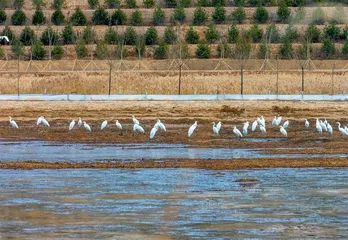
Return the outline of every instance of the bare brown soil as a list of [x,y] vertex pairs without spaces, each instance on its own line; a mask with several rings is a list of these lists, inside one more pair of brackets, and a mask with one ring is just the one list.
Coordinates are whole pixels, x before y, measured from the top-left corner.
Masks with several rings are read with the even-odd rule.
[[[0,128],[3,141],[21,141],[40,140],[65,142],[114,143],[137,143],[142,142],[171,143],[185,143],[200,147],[225,147],[230,148],[265,149],[265,153],[277,153],[348,154],[347,137],[341,136],[337,129],[336,120],[346,125],[348,121],[346,113],[348,102],[299,102],[247,101],[223,101],[219,102],[197,101],[178,102],[172,101],[120,101],[118,102],[3,102],[0,107]],[[223,160],[172,160],[168,159],[162,162],[146,160],[131,163],[115,162],[89,164],[55,163],[49,164],[37,162],[11,163],[1,163],[0,168],[75,168],[140,167],[191,167],[215,169],[259,168],[270,167],[348,167],[348,160],[342,158],[312,159],[304,157],[300,159],[261,159]],[[244,140],[238,140],[231,130],[235,124],[240,130],[243,121],[253,121],[259,115],[265,116],[267,123],[267,135],[261,134],[259,130],[246,136]],[[282,116],[284,120],[289,119],[288,138],[283,137],[278,129],[269,127],[272,118],[278,114]],[[331,137],[328,133],[319,134],[314,131],[315,118],[325,118],[334,126],[334,133]],[[72,118],[76,120],[81,117],[89,123],[93,131],[88,133],[83,129],[75,129],[70,132],[66,129]],[[158,117],[167,125],[167,132],[158,132],[154,140],[149,141],[149,132]],[[146,130],[145,134],[132,133],[132,114],[137,117]],[[220,136],[213,136],[211,122],[220,120],[223,124]],[[51,124],[51,128],[37,127],[36,120],[42,114]],[[198,121],[198,127],[191,138],[186,137],[189,126],[196,120]],[[8,116],[12,116],[21,128],[15,129],[9,127]],[[109,121],[109,125],[105,130],[100,131],[100,125],[105,119]],[[123,124],[124,130],[118,130],[113,122],[117,119]],[[308,118],[312,125],[308,131],[304,126],[304,118]],[[252,140],[261,139],[261,143]]]

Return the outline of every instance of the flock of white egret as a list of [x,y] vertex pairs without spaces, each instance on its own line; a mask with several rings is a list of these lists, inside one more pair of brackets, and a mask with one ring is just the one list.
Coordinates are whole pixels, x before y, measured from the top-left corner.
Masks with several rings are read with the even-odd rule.
[[[278,127],[281,134],[287,137],[287,133],[286,129],[288,128],[290,124],[289,120],[287,120],[282,123],[282,117],[274,117],[271,123],[271,127]],[[330,123],[326,119],[323,121],[316,118],[316,131],[320,133],[327,132],[333,135],[333,129]],[[253,132],[257,130],[258,127],[262,134],[266,134],[266,122],[263,116],[260,116],[254,121],[251,126],[251,131]],[[244,136],[248,134],[249,128],[249,123],[248,121],[243,124],[242,133],[235,125],[233,128],[233,133],[239,138]],[[150,132],[150,139],[154,138],[158,130],[166,131],[165,125],[158,119],[153,127]],[[134,116],[132,116],[133,126],[133,131],[136,132],[145,133],[144,129],[141,125],[138,119]],[[79,117],[78,124],[78,128],[84,127],[86,131],[92,132],[92,128],[84,121]],[[213,121],[213,133],[218,136],[222,125],[221,120],[216,125]],[[49,122],[42,116],[40,116],[37,121],[38,126],[41,124],[46,127],[50,127]],[[340,122],[337,122],[339,132],[343,135],[348,136],[348,127],[346,126],[342,129]],[[188,137],[191,137],[198,125],[198,121],[195,121],[193,125],[189,128],[188,133]],[[9,116],[10,126],[15,128],[19,128],[16,122]],[[67,130],[71,131],[75,126],[75,120],[72,120]],[[105,129],[108,124],[107,120],[102,122],[100,129],[101,130]],[[306,118],[303,125],[307,128],[311,127],[309,121]],[[115,123],[118,129],[122,130],[122,125],[117,119]]]

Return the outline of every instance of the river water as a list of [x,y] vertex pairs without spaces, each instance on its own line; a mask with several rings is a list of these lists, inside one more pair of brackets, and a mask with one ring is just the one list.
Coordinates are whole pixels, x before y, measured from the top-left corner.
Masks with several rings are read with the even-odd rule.
[[[348,169],[329,169],[321,168],[291,169],[282,169],[219,171],[196,169],[111,169],[29,170],[0,170],[0,239],[166,239],[170,238],[185,239],[270,238],[348,238]],[[241,182],[237,180],[243,178],[254,178],[259,182]]]

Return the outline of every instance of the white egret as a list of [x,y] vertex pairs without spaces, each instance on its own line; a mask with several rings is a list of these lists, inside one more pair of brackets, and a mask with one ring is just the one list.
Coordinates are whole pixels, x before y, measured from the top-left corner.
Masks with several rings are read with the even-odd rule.
[[122,130],[122,125],[120,124],[118,120],[116,120],[116,125],[118,129]]
[[306,118],[305,121],[305,127],[308,128],[309,128],[310,125],[308,120]]
[[344,129],[348,134],[348,127],[346,126],[345,125]]
[[239,130],[238,130],[236,126],[234,126],[233,132],[239,139],[239,137],[243,137],[243,136]]
[[322,130],[327,131],[327,127],[325,123],[321,120],[320,119],[319,123],[322,128]]
[[244,123],[242,131],[243,133],[243,135],[247,135],[248,133],[249,122],[248,121]]
[[79,129],[82,125],[82,120],[79,116],[78,125]]
[[260,119],[258,116],[257,121],[257,122],[260,126],[261,125],[265,127],[265,122],[263,118],[263,117],[262,115]]
[[143,128],[138,124],[134,124],[133,127],[133,131],[135,132],[139,131],[137,132],[144,133],[145,132]]
[[219,132],[220,130],[222,125],[221,121],[219,121],[216,126],[216,127],[218,130]]
[[193,133],[197,126],[197,123],[199,122],[195,121],[195,123],[189,128],[188,133],[188,137],[190,137]]
[[271,126],[277,126],[277,118],[276,115],[272,121]]
[[159,126],[158,128],[158,125],[155,124],[150,133],[150,139],[153,139],[155,135],[158,130]]
[[219,135],[219,130],[215,124],[215,122],[211,123],[213,124],[213,132],[215,135]]
[[158,119],[156,124],[161,130],[166,131],[166,128],[164,124]]
[[342,128],[340,122],[337,122],[338,126],[338,130],[340,131],[342,135],[346,135],[347,137],[348,133],[345,129]]
[[285,129],[289,126],[289,121],[288,120],[284,122],[282,127]]
[[283,135],[287,137],[287,133],[286,129],[282,126],[280,126],[280,131]]
[[318,119],[316,119],[316,130],[321,134],[322,134],[322,130],[323,130],[320,123]]
[[86,130],[90,132],[92,131],[91,127],[84,121],[83,120],[83,125]]
[[42,116],[41,119],[41,124],[42,122],[44,126],[49,127],[50,127],[50,125],[48,121]]
[[333,130],[332,126],[328,123],[327,124],[327,128],[328,132],[332,135],[333,134]]
[[11,126],[18,129],[18,126],[16,122],[10,117],[9,116],[10,126]]
[[261,126],[259,127],[261,132],[264,134],[266,134],[266,129],[263,125],[259,125]]
[[324,123],[327,127],[328,123],[326,119],[325,120],[324,118]]
[[253,122],[252,127],[252,131],[256,131],[254,130],[256,129],[258,124],[257,120]]
[[279,126],[281,124],[282,118],[280,115],[277,119],[277,126]]
[[139,121],[136,119],[134,115],[132,116],[133,124],[135,124],[140,125]]
[[42,120],[42,118],[44,117],[40,116],[37,121],[37,125],[41,124]]
[[69,125],[69,131],[70,131],[74,128],[75,124],[75,120],[72,120],[70,124]]
[[108,123],[106,119],[104,122],[103,120],[103,123],[101,125],[101,130],[102,130],[106,127]]

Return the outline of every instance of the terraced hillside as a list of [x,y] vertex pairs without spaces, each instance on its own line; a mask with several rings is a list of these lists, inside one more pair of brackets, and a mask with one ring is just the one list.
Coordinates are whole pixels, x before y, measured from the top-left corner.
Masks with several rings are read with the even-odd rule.
[[47,0],[0,0],[0,12],[1,32],[10,38],[9,46],[1,46],[0,55],[3,59],[31,59],[35,60],[52,59],[125,59],[148,58],[155,59],[178,58],[218,58],[222,57],[240,60],[249,58],[312,59],[343,59],[348,57],[348,27],[346,26],[348,9],[338,1],[323,2],[298,0],[294,1],[253,1],[199,0],[195,1],[183,0],[167,0],[163,1],[145,0],[88,0],[81,1]]

